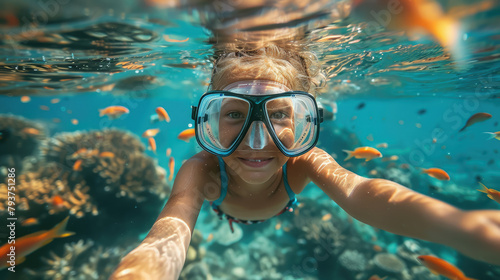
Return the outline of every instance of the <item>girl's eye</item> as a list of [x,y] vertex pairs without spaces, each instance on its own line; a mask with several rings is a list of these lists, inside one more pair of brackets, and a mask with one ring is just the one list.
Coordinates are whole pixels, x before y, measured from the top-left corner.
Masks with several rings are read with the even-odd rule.
[[269,116],[273,119],[283,119],[287,117],[287,115],[285,113],[281,112],[276,112],[270,115],[272,116]]
[[239,119],[244,117],[242,113],[238,112],[230,112],[226,115],[229,117],[233,119]]

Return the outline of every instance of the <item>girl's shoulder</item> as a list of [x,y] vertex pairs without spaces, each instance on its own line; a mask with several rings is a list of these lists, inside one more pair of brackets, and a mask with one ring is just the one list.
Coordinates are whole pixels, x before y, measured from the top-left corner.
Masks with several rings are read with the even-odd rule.
[[209,201],[216,200],[220,195],[220,186],[221,182],[220,177],[220,169],[218,159],[217,157],[205,151],[201,151],[190,158],[184,162],[183,167],[188,168],[193,171],[186,174],[186,175],[200,182],[203,182],[201,188],[205,194],[205,199]]

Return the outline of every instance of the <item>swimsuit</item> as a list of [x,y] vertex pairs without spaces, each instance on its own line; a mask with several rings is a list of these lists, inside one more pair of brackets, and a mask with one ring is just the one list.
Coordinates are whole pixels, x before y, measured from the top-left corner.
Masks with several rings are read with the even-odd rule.
[[[227,193],[228,183],[228,179],[227,174],[225,168],[225,164],[222,157],[218,157],[221,174],[221,195],[217,200],[210,202],[210,204],[221,220],[224,215],[225,215],[229,223],[232,232],[235,233],[232,224],[233,222],[237,223],[248,224],[255,224],[260,223],[266,220],[243,220],[235,218],[222,212],[219,207],[225,197]],[[297,203],[297,199],[295,198],[295,194],[291,189],[288,183],[287,177],[286,166],[286,162],[282,169],[283,173],[284,184],[290,200],[284,209],[275,215],[277,216],[285,212],[293,212],[293,208]]]

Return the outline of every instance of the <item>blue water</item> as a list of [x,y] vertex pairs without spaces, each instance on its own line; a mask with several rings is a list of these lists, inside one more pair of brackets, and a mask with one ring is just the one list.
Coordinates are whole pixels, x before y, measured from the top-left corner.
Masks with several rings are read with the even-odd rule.
[[[366,177],[394,176],[408,187],[463,209],[500,209],[500,205],[477,191],[480,181],[489,187],[499,189],[500,172],[498,157],[500,142],[484,133],[499,131],[500,62],[498,53],[500,30],[497,25],[500,9],[496,3],[490,9],[464,18],[464,44],[468,56],[461,61],[441,57],[447,52],[428,36],[413,42],[400,33],[381,30],[369,35],[355,30],[363,27],[363,21],[348,18],[330,25],[330,29],[317,24],[317,38],[340,34],[341,40],[313,44],[329,78],[327,91],[321,94],[324,101],[337,101],[338,110],[335,120],[325,120],[318,146],[330,153],[344,167]],[[148,8],[141,2],[125,1],[120,8],[110,0],[72,6],[61,1],[54,15],[46,11],[49,19],[34,27],[22,23],[37,8],[35,1],[7,1],[0,15],[0,117],[14,117],[41,126],[44,135],[38,150],[22,163],[23,169],[17,176],[34,172],[44,157],[40,151],[51,137],[57,137],[66,132],[85,133],[96,130],[119,129],[134,136],[147,148],[148,141],[140,136],[146,129],[159,128],[161,132],[156,136],[157,154],[145,148],[144,155],[170,175],[166,150],[171,148],[177,174],[182,162],[201,150],[193,137],[188,143],[177,138],[181,131],[192,127],[191,108],[207,88],[213,51],[209,30],[203,26],[203,13],[188,9],[182,11]],[[192,245],[199,256],[186,263],[181,279],[228,279],[367,279],[375,273],[395,279],[435,279],[420,265],[404,258],[401,252],[409,244],[418,244],[413,254],[434,254],[460,267],[469,277],[481,279],[500,279],[500,267],[473,260],[445,246],[393,235],[353,220],[315,186],[311,184],[297,197],[303,205],[298,214],[283,215],[259,225],[241,226],[243,234],[239,242],[224,244],[225,235],[218,230],[228,225],[218,220],[205,203],[195,226],[204,240]],[[17,237],[49,229],[69,215],[68,230],[77,232],[74,236],[56,240],[29,255],[24,263],[17,266],[16,273],[0,271],[1,279],[78,279],[93,279],[85,270],[86,264],[98,279],[107,279],[122,257],[139,243],[151,226],[167,200],[152,196],[150,201],[124,201],[105,195],[95,198],[102,210],[96,217],[86,213],[82,219],[67,210],[50,215],[50,201],[38,210],[18,209],[19,221],[31,217],[39,218],[39,225],[18,227]],[[379,149],[385,157],[397,156],[397,160],[385,161],[379,159],[366,163],[361,160],[344,161],[345,155],[342,150],[375,145],[386,142],[388,147]],[[394,273],[373,265],[374,256],[385,252],[395,255],[406,265],[406,273]],[[326,235],[314,239],[296,225],[310,221],[320,223],[327,213],[334,216],[324,222],[333,224],[334,229],[325,226]],[[101,42],[76,30],[89,30],[105,23],[119,23],[127,26],[106,28],[108,39]],[[111,105],[123,105],[131,112],[114,121],[99,116],[99,110]],[[450,175],[451,181],[440,181],[420,173],[420,168],[444,168]],[[489,112],[493,117],[459,132],[469,117],[478,112]],[[150,117],[158,106],[165,107],[172,122],[150,123]],[[0,155],[0,168],[11,167],[10,151]],[[130,41],[128,29],[133,29],[148,40]],[[72,249],[80,239],[89,247],[78,253]],[[45,260],[55,258],[51,253],[70,260],[68,265],[57,258],[56,265]],[[146,76],[155,77],[152,82],[130,80]],[[346,258],[348,250],[355,250],[361,257]],[[246,275],[238,278],[236,267],[244,267]],[[59,163],[72,175],[72,163]],[[101,189],[105,183],[96,179],[92,188]],[[177,40],[189,39],[185,42],[166,42],[164,35]],[[21,102],[21,96],[30,96],[30,102]],[[0,230],[2,244],[8,234]],[[8,21],[11,16],[17,17],[21,23]],[[167,179],[165,185],[168,190],[174,182]],[[6,210],[1,210],[0,217],[7,218]],[[333,235],[341,245],[333,246]],[[60,272],[60,278],[53,277],[54,270]],[[455,67],[459,63],[466,66],[465,70]],[[447,9],[456,4],[442,3]],[[356,264],[365,263],[364,267],[357,269]],[[326,251],[328,258],[318,257]],[[38,21],[45,19],[40,11]],[[102,251],[113,252],[102,257]],[[76,39],[70,45],[64,41]]]

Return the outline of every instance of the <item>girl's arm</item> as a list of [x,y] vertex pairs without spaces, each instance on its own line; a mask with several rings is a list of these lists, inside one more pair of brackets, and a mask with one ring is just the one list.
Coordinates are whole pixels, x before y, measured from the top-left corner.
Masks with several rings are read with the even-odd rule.
[[203,170],[205,166],[204,161],[194,157],[185,162],[180,169],[176,177],[171,194],[166,204],[149,233],[139,246],[124,257],[110,279],[177,279],[183,267],[194,227],[203,202],[205,198],[204,191],[204,184],[209,181],[202,177],[206,174]]
[[397,234],[425,240],[450,246],[471,257],[500,266],[500,211],[491,210],[471,211],[463,211],[443,202],[413,191],[392,181],[381,179],[368,179],[357,175],[343,168],[336,163],[334,159],[323,150],[316,148],[307,154],[306,158],[309,178],[318,186],[332,199],[349,214],[358,220],[384,230]]

